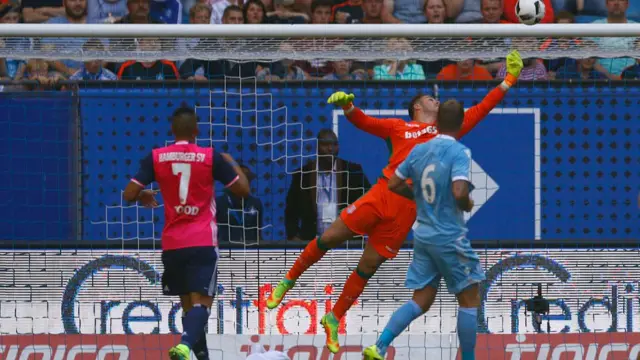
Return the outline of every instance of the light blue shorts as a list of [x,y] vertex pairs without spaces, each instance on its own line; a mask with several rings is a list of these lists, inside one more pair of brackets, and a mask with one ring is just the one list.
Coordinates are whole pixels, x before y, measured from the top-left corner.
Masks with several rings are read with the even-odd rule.
[[471,285],[481,282],[486,278],[480,263],[479,258],[471,246],[469,240],[463,236],[458,239],[448,243],[435,245],[422,243],[419,239],[414,239],[414,248],[412,261],[407,272],[405,286],[409,289],[418,290],[430,286],[438,289],[442,277],[445,280],[449,293],[458,294]]

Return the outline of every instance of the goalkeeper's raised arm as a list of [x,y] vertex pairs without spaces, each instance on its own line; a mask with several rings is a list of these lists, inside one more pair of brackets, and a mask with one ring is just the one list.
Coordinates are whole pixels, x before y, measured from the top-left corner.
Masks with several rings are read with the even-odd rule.
[[486,95],[480,103],[468,109],[465,113],[464,121],[459,133],[458,138],[462,137],[472,129],[494,109],[504,98],[509,89],[516,83],[524,65],[518,50],[514,50],[508,54],[506,60],[507,74],[504,81]]
[[355,99],[355,95],[340,91],[333,93],[326,102],[342,107],[346,118],[358,128],[366,132],[384,139],[388,138],[393,129],[395,124],[400,119],[380,119],[368,116],[360,109],[353,105],[353,100]]

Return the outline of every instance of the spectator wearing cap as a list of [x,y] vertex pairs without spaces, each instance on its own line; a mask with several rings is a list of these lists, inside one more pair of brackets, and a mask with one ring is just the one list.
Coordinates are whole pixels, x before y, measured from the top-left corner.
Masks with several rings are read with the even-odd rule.
[[264,23],[266,18],[267,10],[263,2],[259,0],[249,0],[244,4],[243,9],[243,16],[245,24],[260,24]]
[[326,24],[330,23],[332,14],[332,6],[333,4],[331,0],[313,0],[311,4],[311,24]]
[[[425,76],[424,71],[422,66],[410,60],[397,60],[385,60],[382,65],[375,66],[373,72],[374,72],[373,79],[378,80],[424,80]],[[387,43],[387,52],[392,54],[395,53],[401,53],[411,50],[411,45],[405,38],[390,38]]]
[[475,60],[471,59],[460,61],[455,64],[451,64],[444,67],[437,76],[438,80],[452,81],[453,80],[462,81],[473,80],[477,81],[492,80],[493,78],[489,71],[482,67],[477,65]]
[[[177,68],[172,61],[165,60],[149,61],[151,62],[131,60],[123,63],[118,72],[118,79],[129,80],[175,80],[180,78]],[[160,40],[156,38],[142,38],[138,40],[139,42],[139,51],[146,52],[157,52],[161,50]]]
[[[69,77],[70,80],[117,80],[117,76],[109,70],[103,67],[103,61],[99,60],[92,60],[90,61],[85,61],[80,69]],[[104,45],[98,38],[94,39],[90,39],[83,45],[82,49],[84,53],[88,53],[96,51],[105,51],[106,49]]]
[[[425,18],[424,15],[424,2],[420,0],[385,0],[384,11],[383,9],[382,18],[385,23],[423,23]],[[462,9],[465,3],[465,0],[443,0],[446,8],[446,14],[445,18],[456,18]]]
[[[26,61],[20,59],[4,58],[0,58],[0,78],[18,80],[22,78],[26,67]],[[22,22],[20,8],[16,6],[7,5],[0,6],[0,23],[7,24],[14,24]],[[24,38],[15,38],[8,42],[0,40],[0,48],[21,49],[29,49],[31,45],[30,39],[22,37]]]
[[[221,0],[215,2],[211,4],[211,9],[210,24],[222,24],[223,19],[225,11],[228,7],[233,5],[241,9],[242,1],[234,0]],[[242,9],[241,14],[242,16]]]
[[[629,0],[602,0],[606,1],[607,13],[607,18],[594,21],[593,23],[607,23],[612,24],[635,23],[627,18],[627,13],[629,6]],[[636,38],[628,37],[613,37],[609,38],[593,38],[592,40],[602,49],[629,50],[633,48]],[[604,58],[598,60],[598,64],[603,67],[606,71],[614,75],[620,75],[624,69],[635,64],[635,59],[627,57],[619,58]]]
[[[217,211],[216,215],[218,227],[218,234],[220,242],[231,242],[254,243],[262,239],[261,230],[263,228],[264,208],[260,199],[250,194],[249,196],[244,199],[236,196],[229,191],[225,190],[224,193],[216,198],[216,205]],[[250,183],[256,176],[247,166],[240,164],[239,166],[244,173]]]
[[54,17],[65,16],[65,8],[63,5],[63,0],[22,0],[21,5],[25,23],[43,23]]
[[361,165],[344,160],[338,157],[339,147],[337,135],[330,129],[322,129],[318,133],[317,159],[310,161],[293,173],[286,198],[285,219],[287,238],[294,241],[304,240],[309,241],[326,230],[345,207],[354,202],[370,188],[370,184],[363,172]]

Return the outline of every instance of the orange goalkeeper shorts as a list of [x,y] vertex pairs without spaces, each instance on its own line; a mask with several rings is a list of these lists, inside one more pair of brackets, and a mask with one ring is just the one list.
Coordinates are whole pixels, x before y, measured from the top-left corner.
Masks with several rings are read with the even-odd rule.
[[380,255],[389,259],[395,257],[406,239],[416,219],[416,203],[388,190],[386,179],[380,179],[372,188],[355,202],[343,210],[340,216],[342,220],[350,230],[361,235],[369,235],[369,242]]

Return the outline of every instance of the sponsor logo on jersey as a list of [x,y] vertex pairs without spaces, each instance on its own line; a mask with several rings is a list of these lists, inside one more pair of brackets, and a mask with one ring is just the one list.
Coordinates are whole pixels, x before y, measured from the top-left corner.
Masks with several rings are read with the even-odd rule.
[[437,134],[438,132],[436,127],[434,126],[429,126],[417,131],[405,131],[405,139],[416,139],[420,137],[425,134]]

